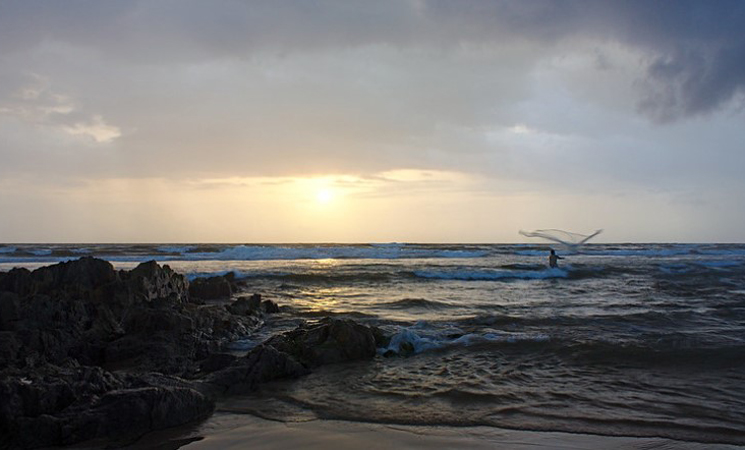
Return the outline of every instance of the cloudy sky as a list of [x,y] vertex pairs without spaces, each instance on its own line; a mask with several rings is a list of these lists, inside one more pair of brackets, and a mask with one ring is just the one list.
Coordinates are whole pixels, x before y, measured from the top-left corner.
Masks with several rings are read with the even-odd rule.
[[558,228],[583,233],[603,228],[602,242],[744,242],[745,234],[745,1],[486,1],[370,0],[366,1],[90,0],[0,0],[0,242],[521,242],[520,229]]

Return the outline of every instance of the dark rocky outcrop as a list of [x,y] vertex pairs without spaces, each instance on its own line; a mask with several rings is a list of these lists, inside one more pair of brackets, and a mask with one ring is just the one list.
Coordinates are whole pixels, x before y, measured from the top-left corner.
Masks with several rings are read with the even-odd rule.
[[[302,376],[319,365],[374,357],[382,335],[379,330],[346,320],[324,319],[270,339],[242,356],[224,352],[225,344],[247,336],[263,323],[264,314],[280,311],[276,304],[257,295],[241,297],[229,304],[202,302],[237,292],[239,287],[233,275],[208,279],[195,291],[185,277],[151,260],[129,271],[116,271],[109,262],[89,257],[32,270],[18,269],[0,273],[0,448],[33,448],[52,445],[65,445],[90,439],[122,439],[127,441],[150,431],[182,424],[206,417],[213,409],[215,396],[255,390],[264,381]],[[202,296],[192,298],[190,291]]]
[[56,365],[70,357],[81,363],[109,367],[128,367],[142,371],[157,370],[178,375],[193,373],[198,370],[197,360],[206,356],[225,342],[247,335],[262,323],[259,315],[235,317],[223,305],[201,305],[190,302],[188,291],[189,284],[185,277],[152,261],[140,264],[131,271],[115,271],[109,262],[89,257],[37,269],[33,272],[23,269],[15,269],[7,273],[0,273],[0,345],[0,364],[23,366],[26,357],[35,356]]
[[309,373],[312,368],[327,364],[346,362],[373,358],[376,354],[376,336],[380,330],[348,320],[326,318],[312,324],[304,324],[293,330],[274,337],[251,350],[245,357],[237,359],[227,367],[212,374],[205,378],[202,387],[203,391],[213,394],[232,394],[254,391],[261,383],[282,378],[293,378]]
[[0,447],[32,447],[67,444],[91,438],[138,434],[199,419],[212,411],[213,401],[194,389],[194,384],[178,378],[146,375],[153,371],[187,377],[200,372],[200,362],[227,342],[247,335],[262,323],[259,315],[238,317],[219,305],[201,305],[190,302],[187,278],[152,261],[139,265],[131,271],[116,271],[109,262],[89,257],[33,270],[17,269],[0,273]]
[[236,394],[254,391],[262,383],[283,378],[295,378],[306,374],[311,371],[285,352],[280,351],[269,345],[260,345],[252,350],[247,356],[238,359],[226,368],[212,374],[204,380],[201,386],[202,391],[212,395]]
[[326,318],[316,323],[303,325],[292,331],[271,338],[265,343],[280,351],[288,354],[307,367],[316,367],[321,365],[372,358],[376,355],[376,334],[373,328],[362,325],[351,320]]
[[189,290],[190,297],[194,299],[207,300],[225,300],[230,299],[233,294],[239,291],[239,287],[234,272],[230,272],[222,276],[215,276],[203,278],[196,278],[190,283]]
[[256,313],[260,310],[262,299],[260,294],[252,294],[254,295],[240,297],[229,305],[226,307],[232,314],[239,315],[248,315]]
[[262,300],[261,294],[252,294],[254,295],[240,297],[226,307],[232,314],[239,315],[255,315],[259,313],[270,314],[279,313],[279,306],[270,300]]
[[51,445],[64,445],[90,439],[101,438],[111,439],[124,438],[131,439],[151,431],[170,427],[202,419],[208,416],[214,408],[213,402],[186,383],[177,379],[168,379],[160,375],[136,377],[131,375],[117,375],[95,367],[60,368],[55,366],[45,366],[29,374],[3,378],[0,382],[0,421],[3,438],[0,442],[0,446],[30,448]]

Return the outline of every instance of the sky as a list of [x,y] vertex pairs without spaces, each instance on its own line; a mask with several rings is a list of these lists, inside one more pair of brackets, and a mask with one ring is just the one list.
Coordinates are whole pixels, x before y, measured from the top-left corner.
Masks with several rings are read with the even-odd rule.
[[0,242],[526,242],[519,230],[555,228],[586,234],[604,228],[596,242],[745,242],[745,2],[724,0],[522,1],[457,0],[335,1],[142,0],[0,0]]

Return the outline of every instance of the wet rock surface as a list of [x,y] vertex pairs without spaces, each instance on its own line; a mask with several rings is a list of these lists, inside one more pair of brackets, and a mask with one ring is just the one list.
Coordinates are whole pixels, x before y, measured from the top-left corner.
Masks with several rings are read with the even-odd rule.
[[373,358],[376,354],[376,334],[374,329],[350,320],[325,318],[315,324],[305,324],[292,331],[274,337],[268,340],[265,344],[291,356],[306,367],[316,367],[321,365]]
[[240,287],[232,274],[190,284],[184,276],[151,260],[129,271],[116,271],[108,261],[87,257],[30,271],[22,268],[0,273],[0,448],[33,448],[74,443],[92,439],[131,441],[146,433],[203,419],[211,413],[218,396],[253,391],[266,381],[301,376],[320,365],[375,357],[381,331],[347,320],[325,319],[272,338],[242,356],[225,351],[227,343],[246,337],[262,325],[265,314],[279,312],[277,304],[258,295],[240,297],[230,304],[204,304],[204,300],[232,297]]

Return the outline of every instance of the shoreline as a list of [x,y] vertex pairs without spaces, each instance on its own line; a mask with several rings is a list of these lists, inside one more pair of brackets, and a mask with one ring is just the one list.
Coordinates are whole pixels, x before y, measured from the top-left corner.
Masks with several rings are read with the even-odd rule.
[[466,448],[479,450],[495,448],[517,450],[558,449],[595,450],[600,448],[621,450],[650,448],[692,450],[743,450],[745,446],[681,441],[663,438],[608,436],[560,432],[515,430],[483,426],[463,427],[386,424],[319,419],[299,422],[282,422],[267,420],[248,414],[218,412],[188,432],[184,428],[181,435],[175,435],[174,430],[152,433],[138,442],[122,448],[130,450],[216,450],[220,449],[235,450],[247,448],[278,449],[296,448],[326,450],[358,448],[363,449],[455,449]]
[[[682,415],[676,409],[670,421],[650,420],[630,395],[641,390],[626,390],[630,380],[669,375],[670,367],[699,369],[707,363],[705,375],[721,366],[711,366],[711,358],[674,359],[674,366],[639,364],[622,373],[613,368],[628,355],[620,351],[620,359],[599,358],[597,346],[590,348],[588,363],[601,367],[582,379],[594,386],[615,381],[626,396],[613,393],[612,400],[623,412],[590,427],[593,410],[603,406],[600,396],[580,396],[564,402],[545,403],[542,416],[504,411],[512,381],[518,381],[517,394],[533,395],[537,390],[560,394],[577,373],[554,370],[567,360],[559,357],[540,366],[520,366],[525,360],[534,361],[538,350],[564,350],[564,345],[517,341],[488,339],[476,348],[482,365],[470,366],[473,352],[425,352],[413,359],[399,341],[395,353],[404,352],[401,358],[378,358],[396,335],[412,346],[420,336],[406,328],[369,325],[350,319],[307,315],[285,331],[261,332],[274,314],[288,311],[250,291],[246,282],[236,278],[235,272],[190,280],[168,266],[146,261],[129,270],[116,269],[110,262],[87,257],[30,271],[22,268],[0,273],[0,338],[6,338],[0,356],[9,360],[0,388],[5,407],[0,423],[0,449],[8,436],[26,448],[48,445],[74,445],[68,448],[196,449],[257,447],[280,448],[301,445],[305,448],[532,448],[702,448],[745,449],[744,431],[733,419],[716,428],[696,417],[721,419],[720,414]],[[225,403],[244,395],[268,388],[286,382],[310,394],[285,402],[306,411],[301,405],[346,405],[338,410],[321,407],[294,416],[281,400],[279,409],[233,408]],[[384,403],[363,388],[371,382],[394,387],[408,373],[427,375],[422,379],[439,383],[436,402],[411,404],[398,398]],[[444,339],[461,343],[463,336],[482,336],[505,323],[520,322],[511,315],[485,314],[485,322]],[[493,383],[476,405],[472,391],[460,387],[480,367]],[[236,354],[225,344],[240,336],[266,335],[245,354]],[[389,308],[440,305],[417,298],[381,304]],[[689,393],[690,378],[668,377],[675,392]],[[422,388],[419,377],[398,389],[386,388],[395,395]],[[562,427],[563,411],[576,411],[577,426]],[[495,420],[465,420],[473,410]],[[366,359],[381,370],[358,369]],[[742,411],[725,409],[722,416],[736,418]],[[533,370],[533,378],[523,378],[523,370]],[[641,347],[659,356],[658,348]],[[445,413],[458,420],[440,420]],[[725,361],[721,367],[740,369]],[[554,418],[547,427],[542,417]],[[313,396],[329,401],[313,403]]]

